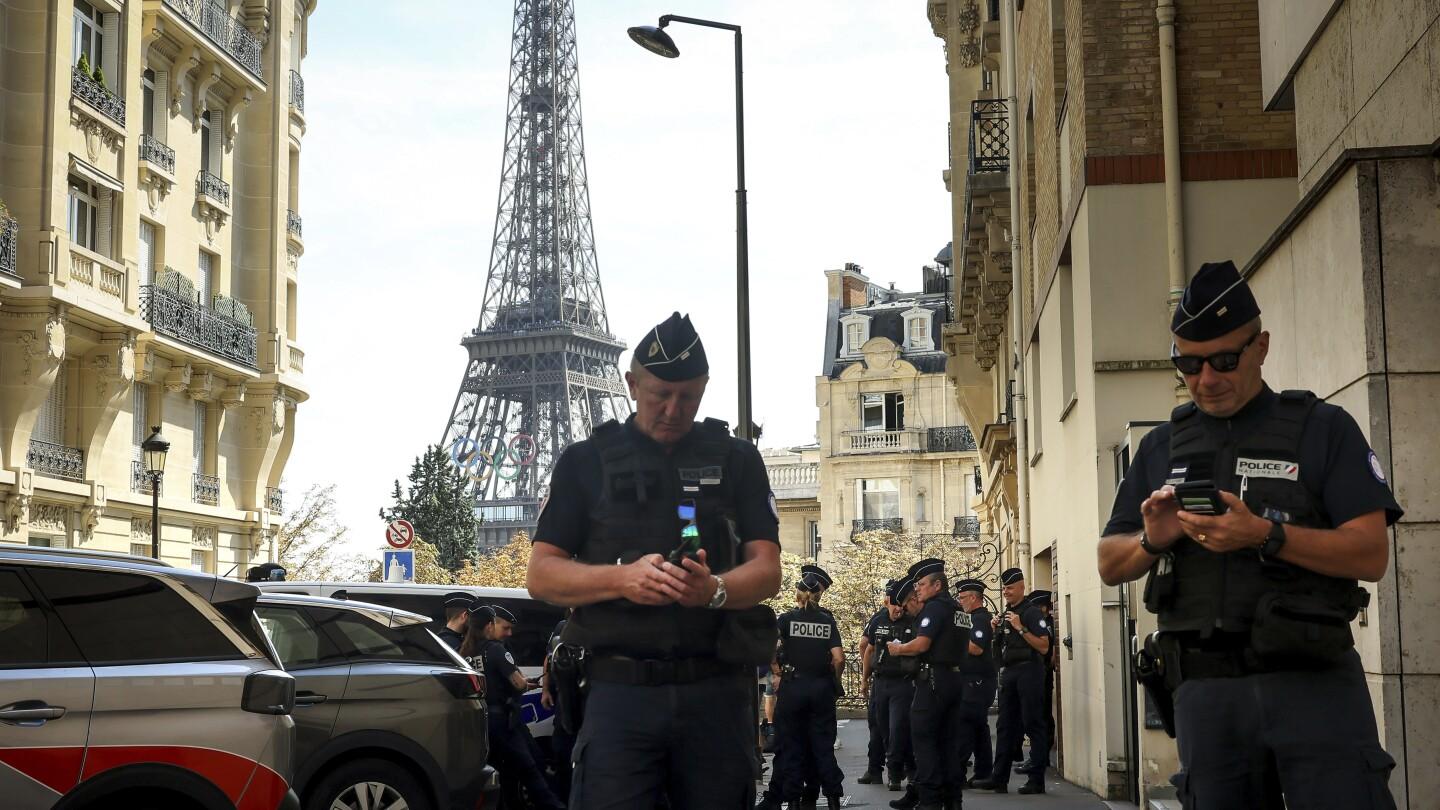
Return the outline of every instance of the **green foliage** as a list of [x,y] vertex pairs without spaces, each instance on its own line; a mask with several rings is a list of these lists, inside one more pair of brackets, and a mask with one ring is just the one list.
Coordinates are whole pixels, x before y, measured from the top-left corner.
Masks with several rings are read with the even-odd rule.
[[392,490],[393,506],[380,510],[380,517],[387,521],[403,518],[414,524],[417,537],[436,547],[438,564],[451,573],[458,573],[467,562],[474,562],[478,556],[476,539],[479,523],[475,516],[469,479],[451,461],[444,449],[438,446],[429,446],[423,456],[415,458],[404,492],[397,479]]
[[88,77],[92,75],[92,68],[86,55],[87,54],[82,53],[77,62],[75,68],[78,72]]
[[213,296],[212,311],[217,314],[247,326],[253,326],[253,317],[246,306],[240,301],[222,293],[217,293]]
[[288,579],[294,581],[353,581],[364,577],[370,562],[363,556],[346,552],[343,545],[346,528],[338,524],[334,495],[335,485],[313,486],[304,495],[299,505],[286,514],[277,535],[277,562],[286,568]]
[[193,282],[188,278],[171,267],[167,265],[155,282],[155,286],[176,294],[188,301],[194,300],[197,294]]
[[103,88],[108,89],[103,71],[101,67],[97,65],[94,69],[92,78]]

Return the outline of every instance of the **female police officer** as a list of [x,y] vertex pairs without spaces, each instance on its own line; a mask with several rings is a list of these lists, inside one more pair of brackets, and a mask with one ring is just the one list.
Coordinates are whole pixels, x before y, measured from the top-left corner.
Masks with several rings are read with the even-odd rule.
[[779,616],[779,630],[783,652],[781,684],[777,692],[776,717],[777,749],[784,753],[777,757],[776,776],[781,782],[781,796],[797,807],[804,787],[805,763],[810,763],[818,777],[829,808],[836,810],[840,807],[843,775],[836,761],[834,750],[837,729],[835,704],[839,674],[843,671],[844,657],[838,625],[832,615],[819,604],[821,596],[832,582],[828,574],[816,564],[803,565],[796,587],[797,608]]

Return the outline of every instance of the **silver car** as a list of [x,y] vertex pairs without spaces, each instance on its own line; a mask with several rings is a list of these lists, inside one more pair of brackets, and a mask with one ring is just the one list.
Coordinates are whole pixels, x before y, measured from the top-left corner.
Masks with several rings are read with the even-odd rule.
[[277,667],[273,651],[252,615],[258,590],[250,585],[168,566],[140,556],[0,545],[0,802],[5,808],[83,810],[100,807],[271,810],[300,806],[290,784],[295,679]]

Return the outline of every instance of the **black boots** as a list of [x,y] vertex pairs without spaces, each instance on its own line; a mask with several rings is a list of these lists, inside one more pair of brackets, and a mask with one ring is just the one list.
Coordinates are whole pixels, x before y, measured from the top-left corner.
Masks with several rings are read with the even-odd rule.
[[973,779],[971,785],[972,789],[993,791],[996,793],[1008,793],[1008,784],[996,782],[993,778]]
[[891,792],[898,792],[903,790],[901,772],[897,769],[890,769],[887,787]]
[[857,783],[866,785],[873,784],[879,784],[882,780],[882,776],[880,772],[873,768],[868,768],[861,776],[856,779]]
[[1028,781],[1017,790],[1017,793],[1025,795],[1038,794],[1045,794],[1045,786],[1043,781],[1033,781]]
[[898,810],[913,810],[919,805],[919,798],[918,789],[912,784],[906,790],[903,796],[900,798],[889,802],[889,806]]

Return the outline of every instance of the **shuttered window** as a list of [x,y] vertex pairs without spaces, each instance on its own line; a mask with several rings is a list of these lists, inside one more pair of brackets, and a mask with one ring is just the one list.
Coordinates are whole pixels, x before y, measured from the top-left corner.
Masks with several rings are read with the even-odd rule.
[[32,435],[34,439],[58,445],[64,445],[65,432],[66,366],[62,365],[46,399],[42,406]]

